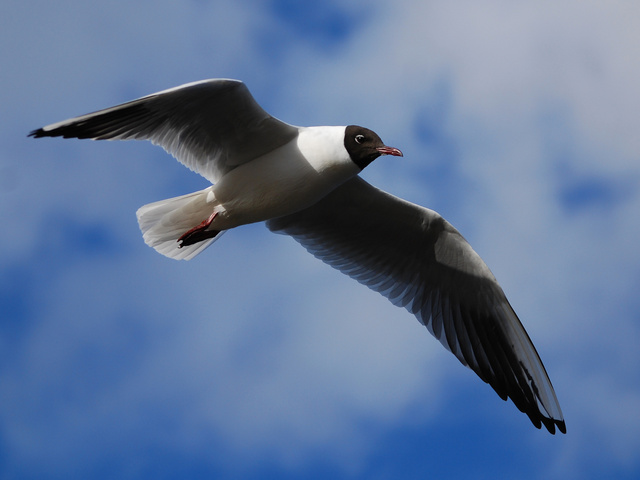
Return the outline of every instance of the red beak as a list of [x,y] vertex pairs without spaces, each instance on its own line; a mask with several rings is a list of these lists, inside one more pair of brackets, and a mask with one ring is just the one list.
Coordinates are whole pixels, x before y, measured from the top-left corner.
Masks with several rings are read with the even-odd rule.
[[398,149],[393,147],[383,146],[382,147],[378,147],[376,150],[382,155],[390,155],[403,157],[403,153]]

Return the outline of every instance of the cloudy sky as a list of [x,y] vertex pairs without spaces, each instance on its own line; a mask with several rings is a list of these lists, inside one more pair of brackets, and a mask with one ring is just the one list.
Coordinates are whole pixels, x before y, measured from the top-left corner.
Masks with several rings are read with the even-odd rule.
[[[316,4],[286,0],[54,2],[8,0],[0,17],[0,140],[0,215],[4,234],[0,236],[0,479],[342,478],[347,479],[487,478],[550,479],[638,478],[640,474],[640,110],[640,8],[635,1],[503,1],[335,0]],[[568,434],[554,436],[534,428],[526,417],[461,365],[410,314],[311,257],[289,237],[271,234],[261,223],[232,231],[191,263],[168,260],[143,244],[134,213],[143,204],[205,188],[207,184],[160,149],[144,142],[99,142],[26,138],[31,129],[188,82],[217,76],[245,80],[257,100],[273,115],[296,125],[362,124],[376,130],[386,143],[403,149],[405,158],[379,158],[362,176],[382,189],[439,211],[461,231],[493,270],[536,345],[553,382],[566,419]]]

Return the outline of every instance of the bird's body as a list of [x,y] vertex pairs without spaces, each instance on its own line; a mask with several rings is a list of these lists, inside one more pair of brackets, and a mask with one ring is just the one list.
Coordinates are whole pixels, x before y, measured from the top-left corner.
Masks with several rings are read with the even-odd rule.
[[[341,142],[345,133],[345,127],[309,127],[302,129],[296,138],[248,163],[244,163],[225,173],[212,186],[188,196],[188,202],[184,203],[184,197],[177,197],[141,207],[137,213],[145,241],[161,253],[172,258],[189,259],[201,252],[203,244],[178,244],[179,237],[213,215],[214,217],[201,233],[208,245],[217,237],[217,233],[243,225],[267,220],[290,214],[312,205],[325,196],[338,185],[358,174],[360,170],[353,162]],[[155,221],[151,219],[172,204],[177,207]],[[317,144],[328,148],[313,148]]]
[[[340,127],[323,128],[311,127],[301,130],[297,139],[227,173],[215,184],[211,187],[211,194],[221,207],[220,223],[214,220],[212,227],[222,230],[253,222],[263,221],[289,214],[314,204],[336,187],[359,173],[360,169],[351,161],[346,150],[341,143],[344,136],[344,128]],[[317,149],[315,145],[321,145],[329,148]],[[278,192],[278,196],[274,197],[273,192]]]
[[266,221],[270,231],[291,235],[313,255],[412,312],[464,365],[470,367],[504,399],[511,398],[539,429],[543,423],[550,433],[567,430],[552,386],[538,354],[492,273],[459,232],[437,213],[380,191],[357,176],[360,171],[381,155],[403,155],[398,149],[386,146],[374,132],[360,126],[332,127],[294,127],[270,116],[257,104],[242,81],[209,80],[181,86],[110,108],[34,130],[31,137],[55,136],[100,139],[143,139],[160,145],[184,164],[212,182],[212,186],[198,192],[145,205],[136,212],[145,242],[167,257],[190,260],[201,252],[224,232],[245,224]]

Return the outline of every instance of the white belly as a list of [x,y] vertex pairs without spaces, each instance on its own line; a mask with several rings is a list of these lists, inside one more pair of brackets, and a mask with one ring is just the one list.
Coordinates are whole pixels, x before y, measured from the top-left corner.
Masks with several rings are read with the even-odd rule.
[[[210,228],[217,230],[223,230],[246,224],[265,220],[293,213],[314,204],[338,186],[359,173],[359,169],[350,159],[345,151],[323,151],[316,148],[311,152],[302,153],[305,149],[305,143],[309,136],[302,131],[297,142],[292,142],[264,156],[242,165],[229,172],[212,187],[207,199],[218,214]],[[335,132],[336,135],[343,135],[344,129]],[[313,129],[308,129],[310,134],[314,134]]]

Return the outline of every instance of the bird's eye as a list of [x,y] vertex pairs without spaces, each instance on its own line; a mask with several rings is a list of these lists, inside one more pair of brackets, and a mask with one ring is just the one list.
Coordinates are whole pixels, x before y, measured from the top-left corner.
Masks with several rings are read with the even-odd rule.
[[363,143],[365,139],[364,135],[363,135],[360,134],[355,136],[355,140],[357,144],[361,144]]

